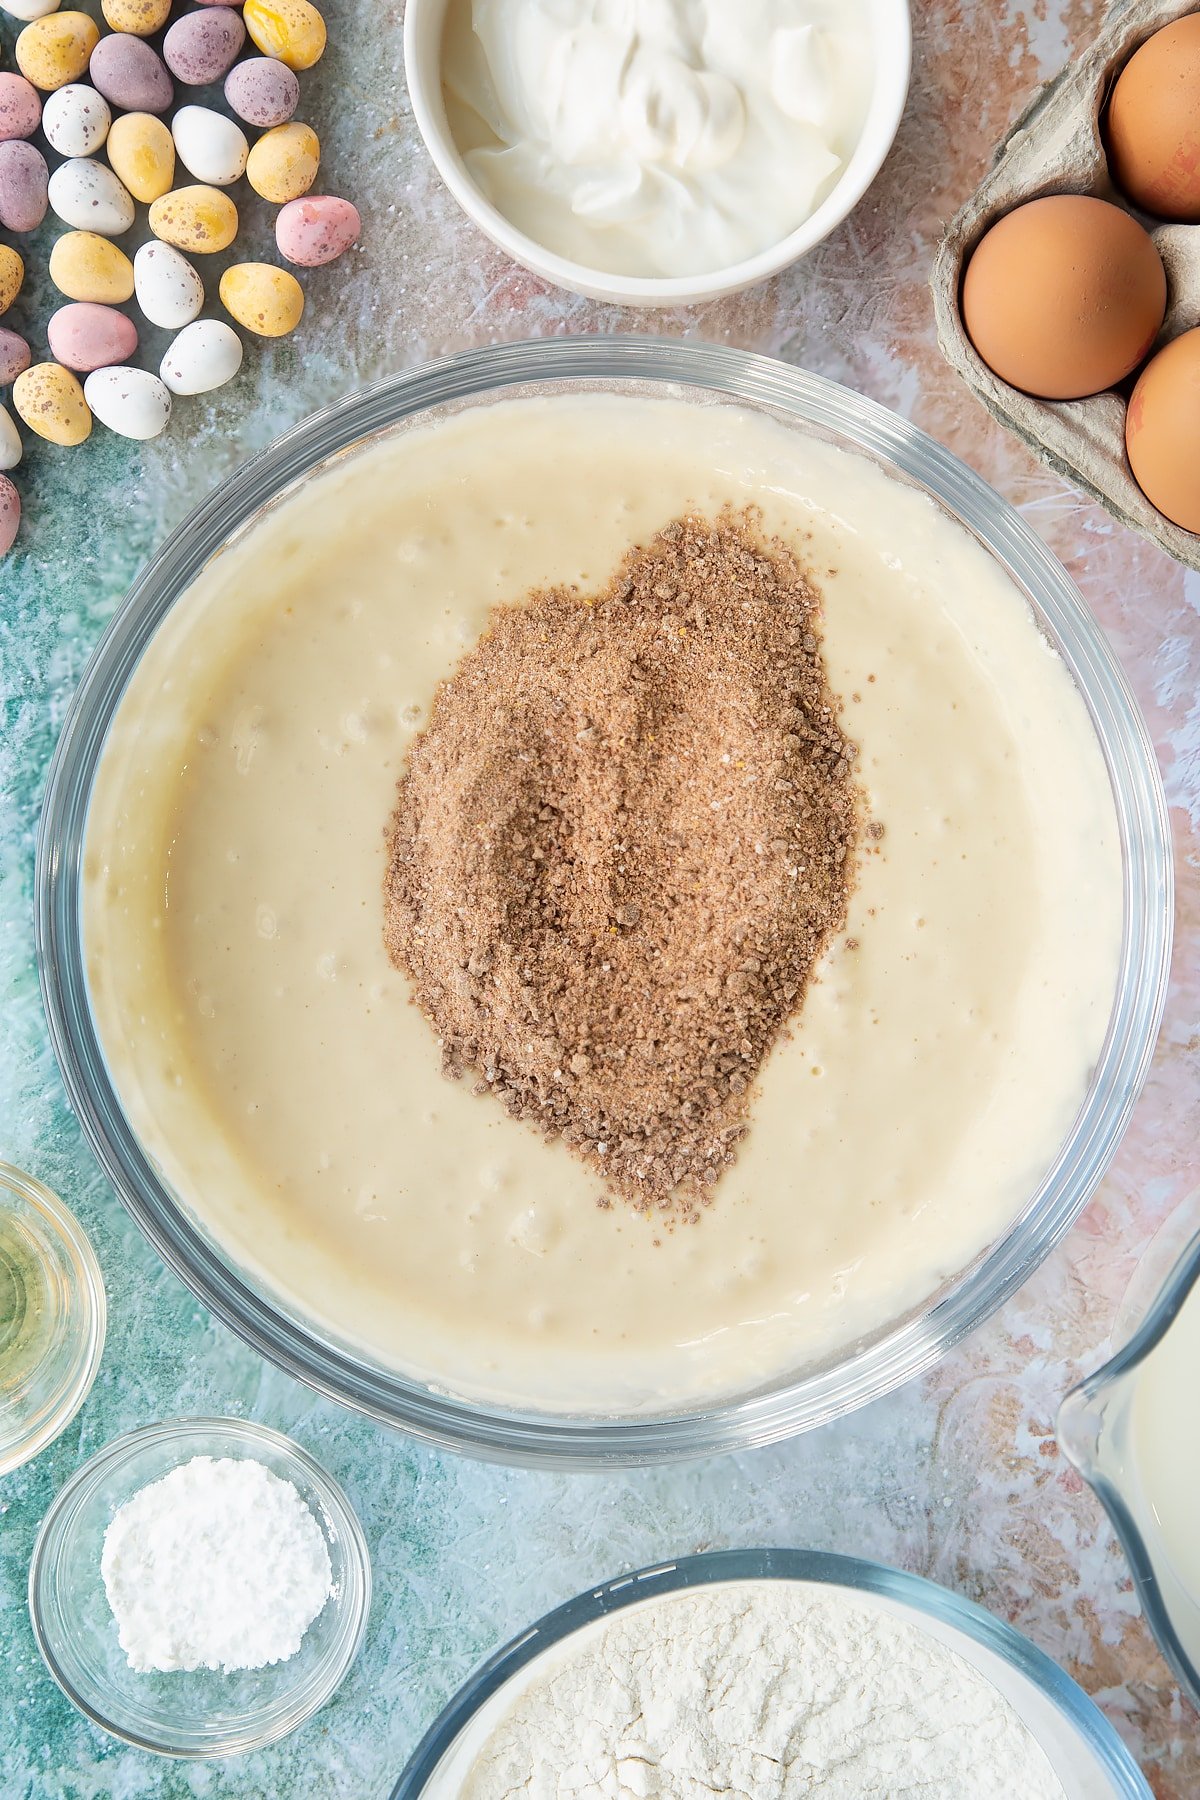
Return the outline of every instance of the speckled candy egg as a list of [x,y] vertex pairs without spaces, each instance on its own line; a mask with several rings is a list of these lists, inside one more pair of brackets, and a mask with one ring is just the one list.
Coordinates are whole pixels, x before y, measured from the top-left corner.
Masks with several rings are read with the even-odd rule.
[[103,163],[83,158],[73,158],[61,164],[49,179],[49,201],[55,212],[64,223],[77,230],[94,232],[107,237],[119,236],[133,225],[135,209],[132,197],[114,172]]
[[37,128],[42,114],[42,104],[36,88],[24,76],[8,71],[0,72],[0,140],[24,139],[30,137]]
[[30,365],[31,355],[29,344],[16,332],[0,326],[0,386],[10,385],[20,373]]
[[44,157],[34,145],[22,141],[10,140],[0,143],[0,225],[13,232],[24,233],[37,229],[47,210],[48,172]]
[[114,105],[124,110],[161,114],[170,108],[174,95],[173,84],[162,60],[148,43],[128,32],[108,34],[98,43],[90,59],[89,70],[92,83]]
[[240,368],[243,356],[242,343],[236,332],[222,321],[205,319],[188,324],[175,338],[162,359],[159,372],[162,380],[173,393],[181,395],[197,395],[215,390],[233,378]]
[[33,432],[51,442],[64,446],[74,446],[86,440],[92,429],[92,417],[81,386],[74,374],[55,362],[44,362],[23,371],[13,385],[12,398],[16,411]]
[[172,131],[177,154],[186,169],[201,182],[221,187],[230,185],[238,179],[246,168],[249,146],[245,135],[234,121],[212,109],[196,105],[180,107],[172,121]]
[[89,84],[71,83],[48,96],[43,112],[42,125],[45,136],[53,148],[65,157],[89,157],[102,147],[108,135],[112,120],[110,108],[102,96]]
[[315,179],[319,168],[320,147],[316,132],[306,124],[293,122],[264,132],[251,149],[246,166],[247,179],[258,194],[275,204],[283,204],[306,193]]
[[20,291],[24,278],[24,263],[18,252],[10,246],[0,243],[0,315],[4,314],[13,303]]
[[281,254],[290,262],[299,266],[314,267],[328,263],[345,253],[358,239],[361,228],[360,216],[353,204],[338,197],[308,195],[285,204],[276,217],[276,239]]
[[70,300],[106,304],[120,304],[131,298],[134,290],[133,265],[121,249],[106,238],[94,233],[77,231],[64,234],[53,246],[49,260],[49,273],[54,285]]
[[138,343],[137,328],[131,319],[113,308],[92,303],[71,303],[54,312],[47,326],[47,336],[51,352],[57,361],[74,372],[85,373],[114,364],[126,362],[136,354]]
[[326,41],[326,28],[321,13],[307,0],[246,0],[243,15],[247,31],[257,48],[265,54],[276,58],[293,70],[302,71],[316,63],[324,52]]
[[22,444],[16,425],[6,408],[0,404],[0,471],[10,470],[20,463],[22,455]]
[[147,37],[152,36],[166,24],[171,10],[171,0],[101,0],[101,9],[106,22],[112,31]]
[[148,440],[161,434],[170,420],[172,402],[170,392],[158,377],[146,370],[121,366],[99,369],[89,374],[84,385],[86,403],[106,427],[121,436],[140,441]]
[[262,263],[242,263],[230,267],[222,274],[219,291],[222,303],[237,322],[256,335],[273,338],[287,335],[297,326],[302,315],[304,303],[303,291],[295,277],[276,266]]
[[133,112],[119,116],[112,125],[107,142],[107,160],[136,201],[148,205],[170,191],[175,179],[175,148],[170,129],[162,120],[149,113]]
[[224,250],[235,240],[238,228],[238,210],[227,194],[207,184],[177,188],[152,204],[149,214],[150,229],[159,239],[189,254],[209,254]]
[[171,73],[185,85],[205,85],[221,80],[232,67],[245,41],[245,29],[240,14],[224,9],[212,9],[185,14],[174,22],[167,32],[163,45],[163,57]]
[[49,92],[80,79],[88,68],[89,60],[99,41],[99,31],[93,20],[84,13],[70,11],[38,18],[19,34],[15,48],[16,59],[21,72],[36,88]]
[[0,557],[8,552],[16,538],[19,527],[21,510],[19,493],[12,481],[5,475],[0,475]]
[[254,57],[236,65],[227,76],[224,88],[225,99],[233,112],[244,121],[257,127],[268,128],[283,124],[291,119],[299,100],[299,81],[293,71],[273,57]]
[[145,317],[153,324],[165,329],[177,330],[196,318],[204,303],[204,289],[200,276],[190,263],[176,250],[164,243],[147,243],[139,248],[134,257],[133,270],[137,302]]

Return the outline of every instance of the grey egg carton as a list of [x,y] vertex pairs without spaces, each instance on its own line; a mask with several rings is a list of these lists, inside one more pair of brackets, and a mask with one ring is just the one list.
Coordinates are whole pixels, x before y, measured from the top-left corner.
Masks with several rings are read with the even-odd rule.
[[936,255],[931,280],[939,343],[947,360],[990,411],[1065,479],[1097,499],[1116,518],[1153,541],[1183,564],[1200,570],[1200,535],[1184,531],[1159,514],[1134,483],[1123,447],[1127,389],[1071,402],[1040,401],[1010,387],[991,372],[976,353],[964,329],[959,309],[962,274],[971,250],[992,222],[1019,204],[1051,193],[1090,194],[1120,204],[1148,225],[1167,270],[1168,310],[1155,349],[1200,322],[1200,225],[1157,224],[1136,212],[1111,183],[1099,124],[1114,78],[1139,45],[1164,25],[1200,8],[1177,0],[1127,0],[1111,7],[1095,43],[1076,61],[1040,89],[998,149],[990,173],[949,225]]

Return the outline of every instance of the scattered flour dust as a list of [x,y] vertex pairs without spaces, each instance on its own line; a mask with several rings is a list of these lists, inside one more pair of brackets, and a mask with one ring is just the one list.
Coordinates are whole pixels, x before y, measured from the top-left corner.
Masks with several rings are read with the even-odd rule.
[[255,1669],[287,1660],[298,1651],[305,1631],[323,1609],[332,1587],[332,1573],[324,1534],[295,1486],[253,1459],[195,1457],[138,1491],[116,1512],[105,1534],[100,1567],[109,1603],[117,1622],[120,1643],[131,1667],[138,1672],[206,1669],[228,1671]]
[[567,1648],[515,1701],[484,1743],[461,1791],[461,1800],[757,1800],[918,1800],[1064,1800],[1064,1791],[1044,1754],[1009,1702],[961,1657],[917,1628],[831,1589],[792,1583],[739,1583],[623,1610]]

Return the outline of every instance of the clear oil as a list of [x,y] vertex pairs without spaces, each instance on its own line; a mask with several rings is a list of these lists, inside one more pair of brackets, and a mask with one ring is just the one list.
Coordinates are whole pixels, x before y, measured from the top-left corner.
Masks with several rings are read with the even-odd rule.
[[0,1402],[22,1393],[32,1374],[44,1360],[53,1336],[56,1311],[53,1277],[47,1265],[45,1249],[22,1220],[0,1210]]

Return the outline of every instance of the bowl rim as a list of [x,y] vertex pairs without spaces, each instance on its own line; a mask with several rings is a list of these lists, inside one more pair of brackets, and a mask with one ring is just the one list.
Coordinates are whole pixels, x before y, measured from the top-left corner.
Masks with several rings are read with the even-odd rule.
[[107,1328],[107,1297],[102,1271],[94,1248],[86,1231],[62,1199],[39,1179],[0,1158],[0,1190],[12,1193],[47,1220],[69,1257],[75,1278],[74,1301],[80,1310],[78,1354],[70,1378],[62,1386],[51,1407],[43,1410],[35,1427],[24,1439],[14,1439],[6,1450],[0,1445],[0,1476],[10,1474],[37,1456],[59,1437],[79,1411],[94,1385],[105,1347]]
[[1096,1496],[1110,1520],[1130,1570],[1142,1612],[1161,1653],[1194,1707],[1200,1712],[1200,1670],[1186,1650],[1163,1599],[1149,1546],[1120,1487],[1093,1458],[1103,1427],[1104,1401],[1125,1379],[1133,1375],[1161,1343],[1200,1280],[1200,1230],[1196,1231],[1175,1263],[1136,1332],[1113,1356],[1072,1388],[1063,1398],[1057,1413],[1056,1434],[1063,1452]]
[[756,1548],[712,1551],[656,1563],[588,1589],[550,1611],[482,1660],[423,1734],[391,1792],[390,1800],[420,1800],[441,1759],[481,1707],[518,1672],[578,1631],[629,1606],[714,1583],[781,1580],[831,1586],[895,1601],[953,1628],[1006,1661],[1044,1694],[1083,1739],[1113,1782],[1114,1800],[1149,1800],[1151,1791],[1134,1758],[1092,1698],[1049,1656],[1007,1622],[931,1579],[873,1561],[831,1552],[791,1548]]
[[[1019,514],[952,453],[899,416],[831,381],[751,352],[648,336],[538,339],[465,352],[386,379],[296,424],[213,491],[169,537],[129,590],[90,657],[71,703],[48,774],[35,861],[35,941],[51,1043],[83,1132],[123,1203],[164,1260],[219,1319],[270,1360],[317,1391],[428,1442],[492,1460],[579,1468],[672,1460],[777,1441],[853,1409],[927,1370],[1016,1290],[1074,1222],[1110,1162],[1147,1073],[1165,998],[1171,946],[1173,873],[1165,797],[1148,731],[1119,662],[1066,572]],[[292,1317],[228,1263],[172,1199],[126,1121],[106,1071],[88,1002],[78,913],[82,842],[91,785],[105,730],[143,646],[193,576],[267,504],[284,500],[312,470],[439,406],[502,399],[513,387],[572,388],[644,388],[748,404],[834,439],[923,491],[982,544],[1006,571],[1055,645],[1089,709],[1107,763],[1121,838],[1124,909],[1120,963],[1112,1013],[1084,1106],[1041,1183],[1002,1237],[919,1312],[829,1369],[732,1401],[646,1416],[552,1414],[461,1400],[374,1364]]]
[[[141,1425],[111,1440],[85,1462],[57,1492],[41,1522],[31,1555],[27,1585],[27,1604],[35,1641],[49,1674],[66,1697],[91,1722],[115,1738],[134,1747],[177,1761],[238,1755],[266,1747],[295,1731],[328,1703],[356,1660],[365,1634],[372,1597],[372,1570],[368,1544],[359,1518],[340,1484],[293,1438],[256,1420],[189,1414]],[[188,1439],[196,1440],[190,1455],[206,1454],[199,1445],[217,1433],[237,1440],[251,1450],[256,1445],[267,1449],[305,1480],[334,1519],[343,1544],[348,1578],[339,1606],[346,1609],[347,1626],[339,1649],[315,1684],[310,1699],[303,1707],[285,1711],[259,1730],[248,1734],[231,1728],[202,1745],[183,1746],[122,1725],[80,1693],[60,1663],[46,1632],[42,1595],[56,1533],[67,1528],[100,1479],[116,1468],[132,1463],[143,1450],[160,1445],[178,1445],[181,1462],[188,1459]]]
[[464,214],[508,257],[554,285],[600,301],[656,307],[704,302],[737,292],[778,273],[829,236],[863,198],[891,151],[906,105],[911,77],[912,37],[910,0],[873,0],[872,11],[890,17],[890,40],[876,59],[870,99],[854,149],[830,192],[795,230],[753,256],[704,274],[660,278],[619,275],[558,255],[514,226],[473,181],[451,135],[439,85],[426,81],[426,41],[435,30],[439,40],[449,0],[407,0],[403,36],[405,79],[422,143],[439,176]]

